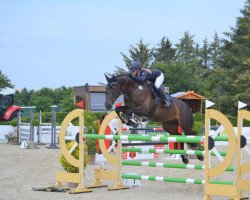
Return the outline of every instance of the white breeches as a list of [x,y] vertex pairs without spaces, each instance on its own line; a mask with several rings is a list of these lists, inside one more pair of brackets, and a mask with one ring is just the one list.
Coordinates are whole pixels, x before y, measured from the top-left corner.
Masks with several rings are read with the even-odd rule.
[[154,85],[156,89],[160,89],[159,88],[162,84],[164,81],[164,76],[162,72],[160,76],[156,78],[155,83]]

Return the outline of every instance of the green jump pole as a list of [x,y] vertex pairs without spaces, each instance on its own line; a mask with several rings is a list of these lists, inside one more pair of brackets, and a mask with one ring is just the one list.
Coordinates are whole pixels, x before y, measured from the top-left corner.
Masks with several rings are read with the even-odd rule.
[[[181,164],[165,163],[149,162],[133,161],[129,160],[125,160],[121,162],[122,165],[127,166],[139,166],[156,167],[170,168],[183,169],[190,169],[203,170],[205,169],[205,165],[193,164]],[[226,170],[226,171],[230,171],[232,172],[236,170],[236,167],[232,166],[229,166]]]
[[144,141],[167,142],[176,142],[195,143],[199,143],[204,141],[204,137],[202,136],[153,136],[135,135],[121,135],[123,136],[115,135],[109,135],[91,134],[86,134],[85,137],[87,139],[97,139],[112,140],[116,140],[135,141]]
[[[91,134],[86,134],[84,137],[88,139],[93,139],[116,140],[135,141],[147,141],[147,142],[151,141],[160,142],[176,142],[193,143],[197,143],[204,142],[205,137],[203,136],[185,136],[171,135],[165,136],[167,135],[158,136],[154,136],[136,135],[131,135],[133,134],[127,135],[120,135],[122,136],[116,135],[109,135]],[[216,136],[215,141],[228,141],[228,138],[226,137],[217,137]]]
[[[189,155],[196,155],[200,156],[205,155],[205,151],[199,150],[175,150],[163,149],[145,148],[124,148],[126,147],[120,149],[122,150],[120,151],[125,152],[130,152],[147,153],[155,153],[172,154]],[[224,151],[221,151],[219,152],[221,156],[225,156],[228,154]],[[212,151],[211,154],[212,156],[216,156],[215,155]],[[143,142],[142,145],[143,147]]]
[[[161,177],[155,176],[151,176],[137,175],[123,174],[121,175],[122,179],[126,179],[141,180],[158,181],[170,182],[175,183],[181,183],[198,184],[205,184],[205,180],[199,179],[195,179],[179,178]],[[235,182],[227,181],[211,180],[210,183],[213,184],[233,185],[235,185]]]

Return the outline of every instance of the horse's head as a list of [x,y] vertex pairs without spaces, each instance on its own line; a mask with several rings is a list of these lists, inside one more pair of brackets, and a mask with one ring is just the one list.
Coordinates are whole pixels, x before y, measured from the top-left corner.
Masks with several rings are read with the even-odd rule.
[[113,107],[112,106],[116,100],[120,95],[122,90],[118,82],[117,81],[115,76],[113,75],[111,78],[109,77],[105,74],[106,80],[107,80],[106,91],[106,97],[105,106],[107,110],[109,110]]

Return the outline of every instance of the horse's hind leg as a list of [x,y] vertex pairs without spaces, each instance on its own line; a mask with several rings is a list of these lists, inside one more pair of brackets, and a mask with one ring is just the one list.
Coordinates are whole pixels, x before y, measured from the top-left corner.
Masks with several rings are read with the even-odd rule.
[[[184,135],[197,135],[192,131],[193,125],[193,119],[191,119],[187,118],[187,119],[184,120],[183,118],[180,123],[180,124],[184,133],[186,134]],[[199,144],[195,143],[187,143],[187,145],[188,145],[190,149],[194,149],[195,150],[199,149]],[[201,161],[205,160],[204,159],[204,156],[201,156],[197,155],[197,159]]]
[[[179,125],[177,120],[173,120],[175,121],[164,122],[162,125],[164,130],[167,132],[171,135],[178,135],[178,127]],[[189,160],[188,155],[181,155],[182,161],[184,164],[188,164],[189,162]],[[180,143],[180,149],[183,150],[184,150],[184,143]]]
[[[187,155],[181,155],[182,160],[184,164],[188,164],[189,162],[189,156]],[[182,141],[180,144],[180,149],[183,150],[184,150],[184,144]]]

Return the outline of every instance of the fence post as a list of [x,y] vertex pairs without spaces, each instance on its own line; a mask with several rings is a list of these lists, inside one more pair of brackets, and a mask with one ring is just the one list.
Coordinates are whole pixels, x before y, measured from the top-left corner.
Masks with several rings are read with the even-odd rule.
[[16,134],[18,141],[19,145],[21,141],[20,135],[20,131],[21,119],[21,112],[20,110],[17,114],[17,136]]
[[60,148],[56,145],[56,111],[54,110],[52,110],[51,125],[51,143],[49,147],[47,148],[52,149],[56,149]]
[[37,128],[38,142],[38,144],[41,144],[41,132],[42,118],[42,113],[40,110],[38,118],[39,120],[39,124]]
[[30,142],[34,142],[34,128],[33,124],[34,118],[34,113],[32,110],[30,113],[30,136],[29,140],[30,138]]

